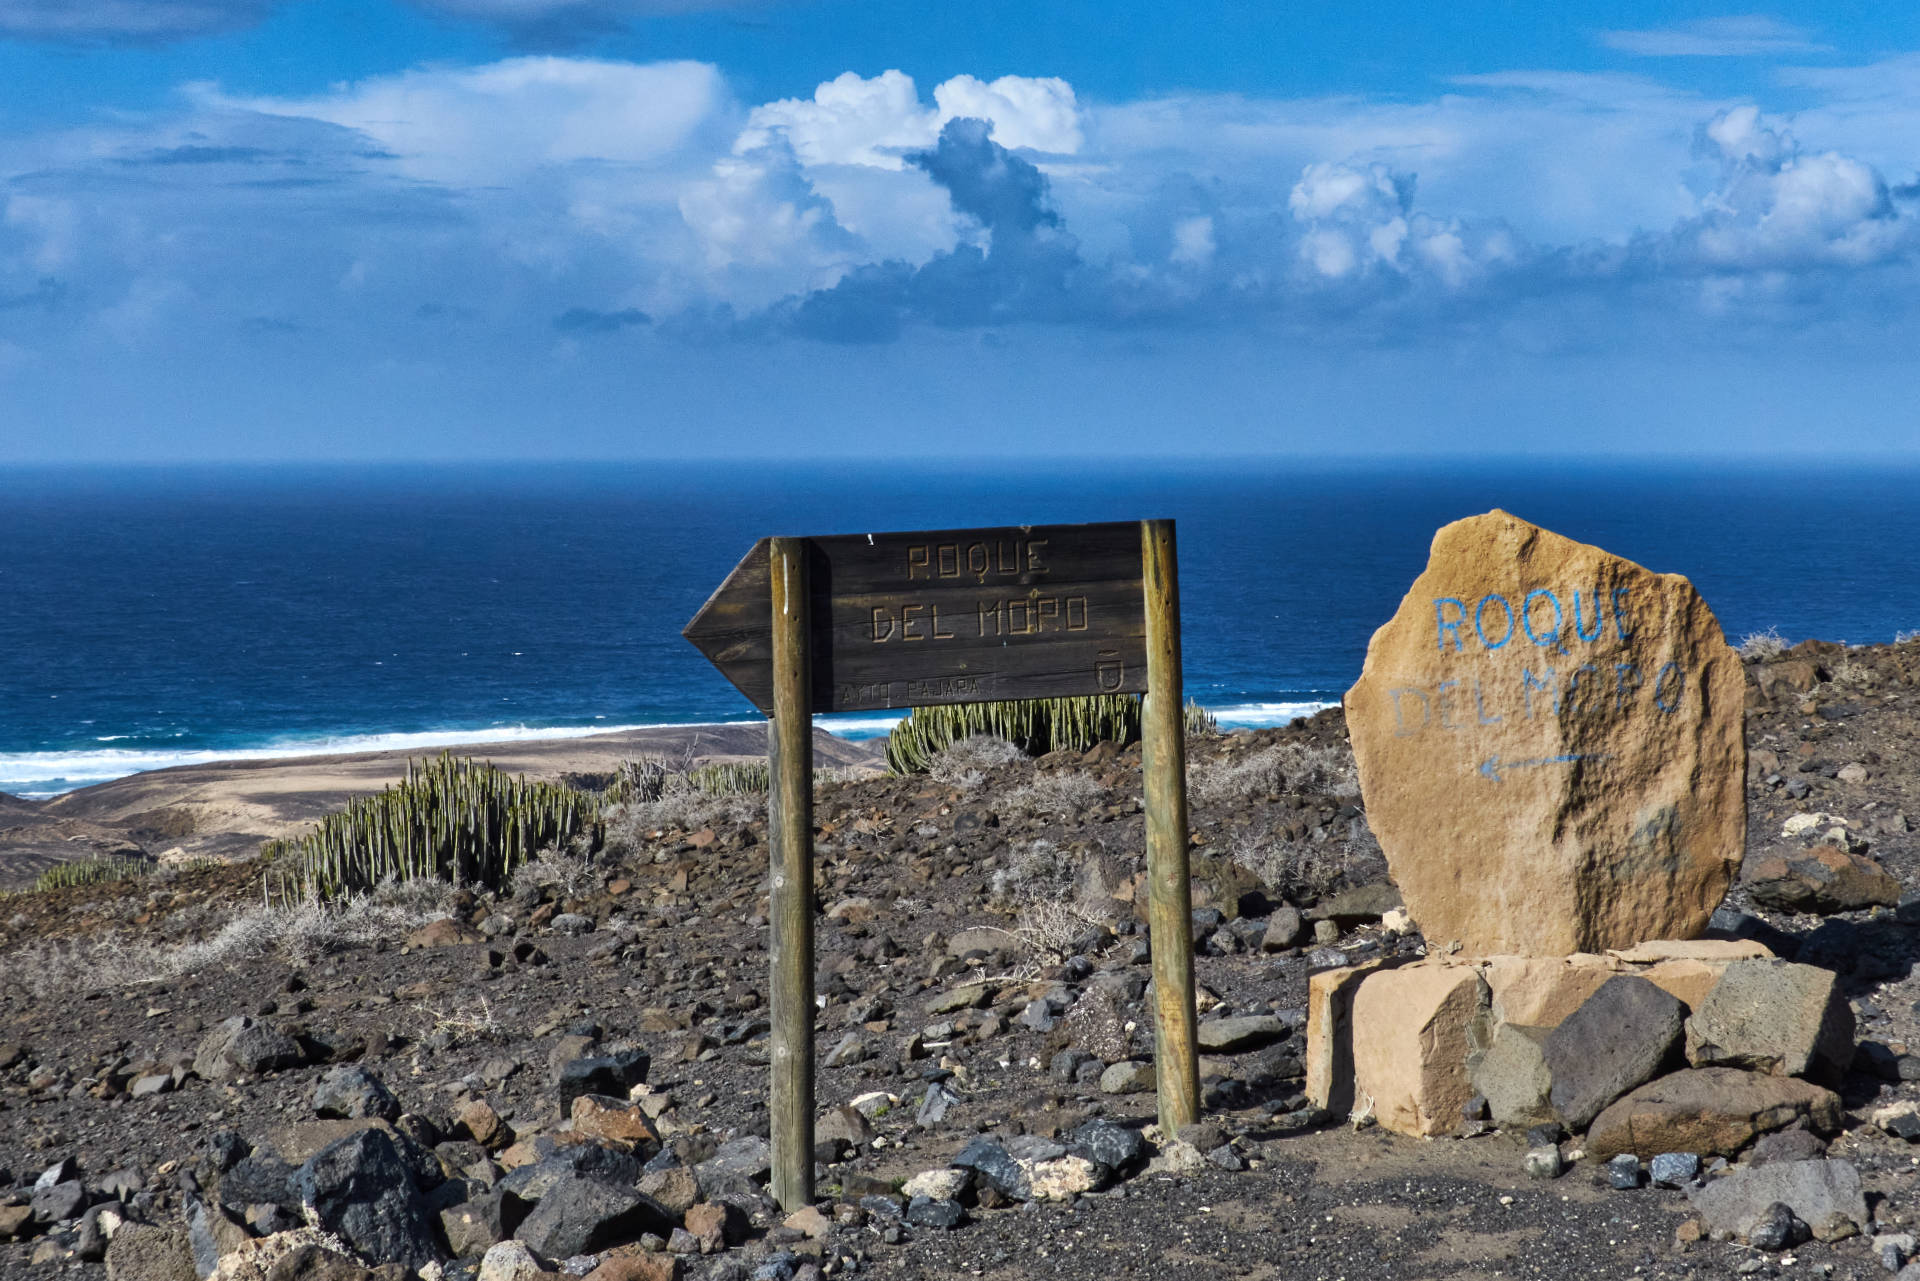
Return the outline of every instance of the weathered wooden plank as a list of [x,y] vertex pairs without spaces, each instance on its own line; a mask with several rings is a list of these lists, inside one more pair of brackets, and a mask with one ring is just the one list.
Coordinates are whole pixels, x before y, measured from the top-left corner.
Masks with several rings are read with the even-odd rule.
[[[813,711],[854,711],[1005,699],[1140,691],[1146,688],[1146,648],[1138,525],[1118,523],[847,535],[807,539],[813,625]],[[769,711],[772,697],[766,542],[751,549],[684,632],[758,708]]]

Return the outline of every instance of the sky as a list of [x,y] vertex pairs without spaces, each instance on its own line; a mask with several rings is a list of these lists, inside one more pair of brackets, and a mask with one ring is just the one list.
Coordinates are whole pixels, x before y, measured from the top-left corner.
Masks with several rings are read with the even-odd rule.
[[1682,3],[1191,3],[772,0],[0,0],[0,463],[450,459],[911,458],[973,463],[1170,456],[1920,459],[1915,393],[1920,308],[1920,8],[1845,2],[1751,10]]

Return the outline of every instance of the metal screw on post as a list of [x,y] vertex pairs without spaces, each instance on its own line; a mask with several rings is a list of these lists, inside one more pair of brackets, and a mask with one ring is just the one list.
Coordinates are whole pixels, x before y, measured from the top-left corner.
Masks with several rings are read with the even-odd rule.
[[814,1091],[813,897],[812,874],[812,736],[808,550],[804,538],[773,538],[770,547],[773,713],[769,726],[769,789],[771,1020],[770,1116],[772,1189],[775,1200],[789,1212],[813,1201]]

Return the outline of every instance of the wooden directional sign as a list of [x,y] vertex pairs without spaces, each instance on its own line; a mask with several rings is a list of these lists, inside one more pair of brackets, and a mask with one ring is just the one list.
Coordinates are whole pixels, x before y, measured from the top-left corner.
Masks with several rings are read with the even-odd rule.
[[789,1212],[813,1201],[814,1094],[812,713],[1078,695],[1143,692],[1142,751],[1156,1018],[1156,1072],[1161,1126],[1170,1134],[1198,1117],[1198,1097],[1177,568],[1172,521],[768,539],[755,544],[683,632],[758,707],[769,714],[770,1143],[772,1191]]
[[[809,561],[813,712],[901,709],[922,705],[1145,691],[1147,678],[1140,525],[1128,522],[831,536],[805,539]],[[739,563],[683,632],[762,712],[773,710],[768,544],[763,538]]]

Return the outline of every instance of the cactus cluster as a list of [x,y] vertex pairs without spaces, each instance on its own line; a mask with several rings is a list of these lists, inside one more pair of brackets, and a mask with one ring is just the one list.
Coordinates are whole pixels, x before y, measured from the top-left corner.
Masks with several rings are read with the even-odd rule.
[[58,864],[42,873],[32,886],[35,893],[80,886],[139,879],[151,875],[157,865],[147,860],[134,858],[92,858]]
[[1056,750],[1084,750],[1105,739],[1127,745],[1140,738],[1141,700],[1134,695],[1100,695],[1093,696],[979,703],[914,708],[892,731],[885,750],[890,773],[903,774],[926,771],[934,757],[952,742],[978,733],[1006,738],[1033,756]]
[[706,795],[718,797],[766,792],[770,786],[770,766],[763,760],[746,762],[716,763],[699,766],[687,771],[688,782],[698,791]]
[[504,773],[490,763],[443,755],[431,762],[409,762],[407,779],[381,792],[352,801],[345,810],[327,817],[313,833],[289,841],[268,843],[262,854],[278,865],[279,897],[284,901],[322,900],[370,890],[382,881],[430,878],[502,889],[512,873],[545,847],[565,847],[579,837],[598,843],[602,802],[597,795]]

